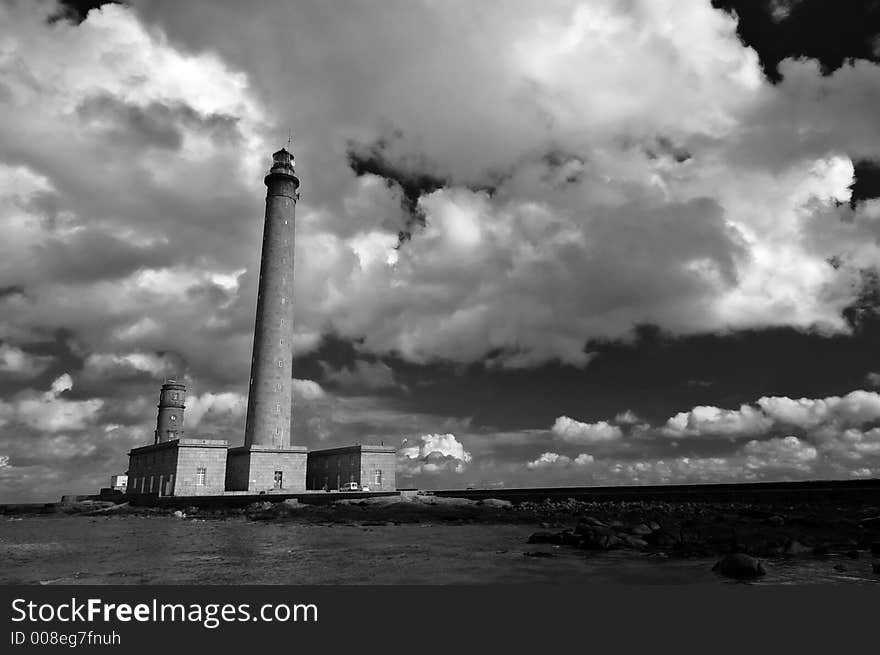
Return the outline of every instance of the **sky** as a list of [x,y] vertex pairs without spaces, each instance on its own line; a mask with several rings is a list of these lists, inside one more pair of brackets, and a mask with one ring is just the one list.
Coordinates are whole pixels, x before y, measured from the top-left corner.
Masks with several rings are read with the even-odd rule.
[[2,1],[0,17],[0,502],[47,501],[66,493],[92,493],[126,468],[129,449],[152,442],[159,386],[168,375],[187,383],[186,434],[243,442],[267,169],[273,153],[291,137],[302,194],[296,215],[293,441],[314,448],[373,442],[398,447],[398,485],[422,487],[592,485],[872,478],[880,471],[880,4],[789,0],[601,0],[265,2],[138,0],[122,3]]

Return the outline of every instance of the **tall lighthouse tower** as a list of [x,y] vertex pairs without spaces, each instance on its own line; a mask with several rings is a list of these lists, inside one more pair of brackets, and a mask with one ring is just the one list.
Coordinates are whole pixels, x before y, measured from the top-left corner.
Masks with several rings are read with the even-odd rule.
[[227,457],[227,490],[245,490],[253,492],[277,490],[300,490],[305,488],[306,447],[291,445],[290,427],[292,403],[293,267],[295,210],[300,182],[295,173],[293,155],[284,148],[273,154],[273,163],[264,180],[267,190],[260,272],[244,446],[231,449]]

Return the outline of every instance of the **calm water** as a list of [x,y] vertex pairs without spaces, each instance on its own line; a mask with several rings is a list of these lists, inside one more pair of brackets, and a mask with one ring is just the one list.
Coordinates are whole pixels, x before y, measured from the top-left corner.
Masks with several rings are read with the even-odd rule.
[[[499,583],[728,584],[710,571],[714,560],[661,560],[644,555],[622,552],[595,554],[568,548],[526,544],[526,539],[538,526],[510,525],[414,525],[364,526],[253,522],[240,518],[225,520],[183,520],[170,517],[38,517],[0,519],[0,583],[49,584],[432,584]],[[771,562],[761,584],[877,584],[880,579],[872,574],[869,556],[858,560],[840,559]],[[554,558],[536,558],[523,556],[524,551],[553,552]],[[833,571],[834,564],[845,564],[847,572]]]

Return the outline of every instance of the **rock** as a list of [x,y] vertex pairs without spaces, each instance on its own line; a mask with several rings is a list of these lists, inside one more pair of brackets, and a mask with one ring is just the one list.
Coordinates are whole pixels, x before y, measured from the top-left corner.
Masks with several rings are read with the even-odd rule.
[[669,533],[660,530],[654,532],[649,535],[645,535],[645,541],[651,546],[662,549],[671,549],[678,543],[678,539]]
[[616,534],[612,529],[604,525],[600,526],[591,523],[579,522],[573,531],[577,534],[584,535],[593,535],[595,534],[606,535]]
[[607,527],[605,523],[591,516],[585,516],[580,519],[579,523],[589,525],[600,527]]
[[810,548],[802,544],[794,538],[791,541],[787,543],[783,550],[783,554],[789,556],[796,556],[803,555],[810,552]]
[[723,576],[741,580],[752,579],[765,575],[766,572],[761,562],[756,559],[742,553],[728,554],[714,565],[712,570]]
[[563,541],[560,534],[547,531],[540,531],[532,534],[526,543],[535,544],[546,543],[555,544],[559,544]]
[[632,527],[628,530],[629,533],[635,535],[647,535],[652,533],[653,531],[649,526],[643,523],[644,524],[639,524]]
[[785,518],[779,515],[775,515],[767,518],[766,521],[767,524],[775,526],[783,526],[785,523]]
[[285,499],[283,502],[284,505],[290,507],[299,507],[300,503],[298,499],[296,498],[291,498],[289,499]]
[[628,535],[622,540],[628,547],[640,549],[647,548],[649,544],[644,540],[636,536]]
[[179,518],[185,518],[186,514],[182,511],[180,510],[176,510],[173,512],[173,516]]
[[648,527],[650,528],[652,532],[657,532],[661,530],[661,526],[656,522],[652,521],[648,523]]
[[491,498],[480,500],[480,505],[487,507],[495,508],[500,509],[508,509],[512,507],[512,502],[507,500]]

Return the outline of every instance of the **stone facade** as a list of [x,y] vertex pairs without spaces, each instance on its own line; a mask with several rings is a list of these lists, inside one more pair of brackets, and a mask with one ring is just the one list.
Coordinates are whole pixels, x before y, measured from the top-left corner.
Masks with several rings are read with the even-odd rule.
[[306,489],[317,490],[323,489],[336,490],[343,484],[350,482],[357,482],[359,487],[368,486],[371,491],[396,491],[396,449],[392,447],[367,445],[354,445],[346,447],[313,451],[308,453],[308,464],[306,472]]
[[132,449],[129,454],[128,486],[127,494],[153,494],[165,496],[219,495],[225,491],[226,462],[228,442],[224,440],[198,439],[178,439]]
[[165,382],[162,386],[158,405],[157,426],[155,433],[154,443],[159,443],[179,439],[184,436],[184,418],[186,389],[185,385],[172,379]]
[[250,493],[273,492],[297,492],[306,490],[307,447],[301,446],[291,446],[281,449],[256,445],[252,445],[229,449],[226,464],[226,491],[246,491]]
[[283,451],[291,445],[290,430],[292,406],[292,371],[294,243],[295,206],[298,196],[299,181],[294,172],[294,158],[288,151],[283,149],[273,154],[273,164],[264,181],[267,187],[266,204],[249,389],[244,446],[272,447]]

